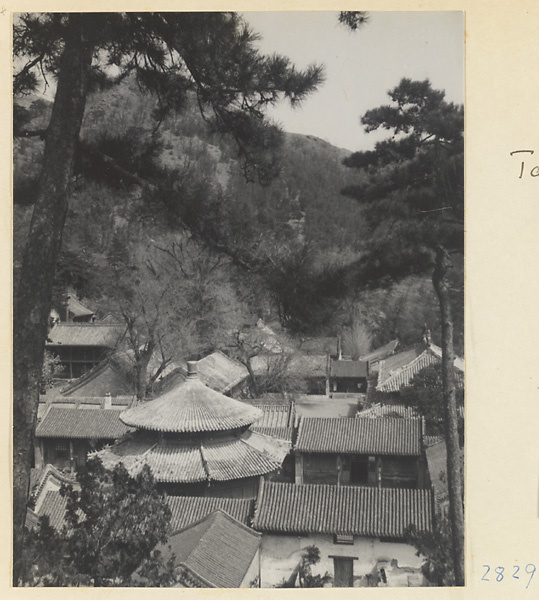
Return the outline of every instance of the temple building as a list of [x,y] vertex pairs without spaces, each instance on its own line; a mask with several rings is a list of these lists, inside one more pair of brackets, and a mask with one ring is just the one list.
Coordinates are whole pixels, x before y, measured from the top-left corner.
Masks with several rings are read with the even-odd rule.
[[112,468],[121,461],[133,476],[145,466],[149,466],[157,482],[171,495],[252,498],[256,496],[260,477],[277,474],[291,447],[290,442],[253,431],[250,427],[264,416],[260,409],[233,399],[211,389],[202,383],[198,377],[196,362],[189,362],[187,379],[154,400],[141,403],[121,413],[120,420],[126,425],[135,429],[113,445],[98,452],[106,468]]

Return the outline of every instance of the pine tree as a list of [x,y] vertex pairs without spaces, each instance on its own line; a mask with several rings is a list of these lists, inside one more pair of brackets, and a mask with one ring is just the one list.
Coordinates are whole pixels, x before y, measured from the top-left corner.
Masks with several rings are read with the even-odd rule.
[[279,172],[277,149],[281,141],[281,131],[265,118],[265,108],[284,98],[296,106],[313,91],[322,80],[322,67],[314,65],[303,71],[297,71],[285,56],[261,56],[255,46],[256,36],[235,13],[45,13],[19,15],[15,20],[13,45],[15,58],[24,65],[14,74],[14,94],[27,94],[39,85],[39,73],[56,80],[56,94],[47,130],[33,133],[45,137],[43,161],[29,234],[15,295],[14,316],[14,450],[14,555],[20,554],[25,518],[33,451],[33,436],[36,425],[39,385],[56,262],[61,248],[63,227],[68,209],[74,162],[87,97],[92,90],[115,83],[132,74],[143,88],[155,93],[159,101],[155,116],[159,121],[171,110],[181,110],[189,93],[195,93],[202,114],[210,127],[234,136],[247,178],[267,182]]
[[452,256],[463,252],[464,197],[463,192],[463,107],[444,101],[445,92],[434,90],[428,80],[421,82],[402,79],[398,86],[388,93],[393,103],[368,111],[361,119],[367,133],[382,128],[392,132],[391,137],[376,144],[374,150],[354,153],[344,161],[346,165],[359,170],[361,179],[357,185],[344,189],[343,193],[358,200],[372,231],[361,264],[363,278],[370,281],[389,276],[395,278],[432,269],[432,281],[439,301],[442,333],[442,374],[451,528],[454,570],[456,585],[464,585],[464,514],[459,464],[459,437],[453,362],[454,364],[452,300],[455,291],[451,280]]

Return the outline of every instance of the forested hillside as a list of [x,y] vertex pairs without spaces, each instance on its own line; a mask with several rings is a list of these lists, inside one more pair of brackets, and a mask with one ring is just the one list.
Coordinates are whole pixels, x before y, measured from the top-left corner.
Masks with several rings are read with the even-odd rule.
[[[426,322],[436,342],[439,338],[439,315],[430,277],[413,273],[369,286],[359,266],[364,245],[375,232],[368,228],[359,203],[341,194],[342,189],[356,184],[359,175],[341,164],[349,153],[313,136],[285,134],[280,176],[267,186],[246,181],[234,142],[207,126],[189,95],[185,112],[156,121],[156,101],[127,79],[121,86],[92,94],[87,105],[76,167],[76,183],[64,232],[62,256],[57,268],[56,303],[69,285],[102,317],[108,312],[135,320],[142,338],[152,330],[175,357],[195,356],[215,347],[227,348],[233,333],[260,316],[281,325],[294,335],[344,335],[345,340],[360,336],[363,346],[384,343],[397,334],[404,343],[417,341]],[[16,137],[14,149],[14,263],[16,275],[32,209],[43,146],[40,136]],[[20,102],[15,114],[15,129],[38,131],[48,122],[50,103],[31,95]],[[462,353],[462,307],[456,301],[456,350]],[[462,279],[462,266],[455,275]]]

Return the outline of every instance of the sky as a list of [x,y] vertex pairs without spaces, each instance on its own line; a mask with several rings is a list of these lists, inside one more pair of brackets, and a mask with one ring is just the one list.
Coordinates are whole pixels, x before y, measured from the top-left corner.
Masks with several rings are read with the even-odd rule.
[[376,141],[387,136],[387,132],[364,133],[359,118],[368,110],[389,102],[387,91],[397,86],[402,77],[418,80],[429,79],[435,89],[445,90],[447,101],[459,103],[464,102],[464,12],[371,12],[369,22],[358,31],[352,32],[338,23],[338,12],[273,12],[243,13],[244,17],[255,31],[261,34],[260,49],[265,54],[279,53],[289,57],[299,69],[313,63],[325,65],[326,82],[298,108],[294,109],[282,103],[268,113],[287,131],[318,136],[336,146],[354,151],[371,149]]

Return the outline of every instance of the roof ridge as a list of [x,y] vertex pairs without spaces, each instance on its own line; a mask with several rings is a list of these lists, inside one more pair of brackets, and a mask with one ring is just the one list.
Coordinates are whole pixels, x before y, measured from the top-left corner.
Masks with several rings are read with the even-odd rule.
[[262,503],[263,498],[266,484],[270,484],[273,482],[267,482],[263,476],[260,479],[258,491],[256,498],[254,500],[254,508],[253,512],[252,517],[250,521],[253,526],[259,514],[259,510]]
[[246,525],[227,512],[227,511],[219,507],[214,510],[210,515],[217,512],[222,514],[222,516],[241,528],[254,537],[261,538],[261,533],[254,531],[250,526]]
[[[389,378],[401,372],[406,369],[408,369],[415,365],[423,356],[428,354],[429,348],[425,348],[422,352],[408,363],[396,368],[389,371]],[[433,355],[437,358],[439,358],[436,353],[432,352]]]
[[[277,461],[275,457],[268,453],[253,446],[246,441],[243,437],[236,438],[250,449],[255,451],[258,455],[271,462],[279,466],[276,468],[278,468],[283,464]],[[250,432],[255,433],[258,435],[262,435],[270,440],[281,441],[276,438],[267,435],[260,432]]]
[[212,476],[211,478],[208,462],[205,454],[205,450],[201,440],[198,445],[198,449],[200,453],[202,465],[204,472],[205,472],[207,481],[210,482],[212,481]]
[[[106,366],[107,364],[111,363],[110,358],[106,357],[96,365],[76,379],[60,390],[60,393],[65,396],[70,394],[68,393],[75,391],[80,387],[97,376]],[[113,368],[116,366],[111,364]]]

